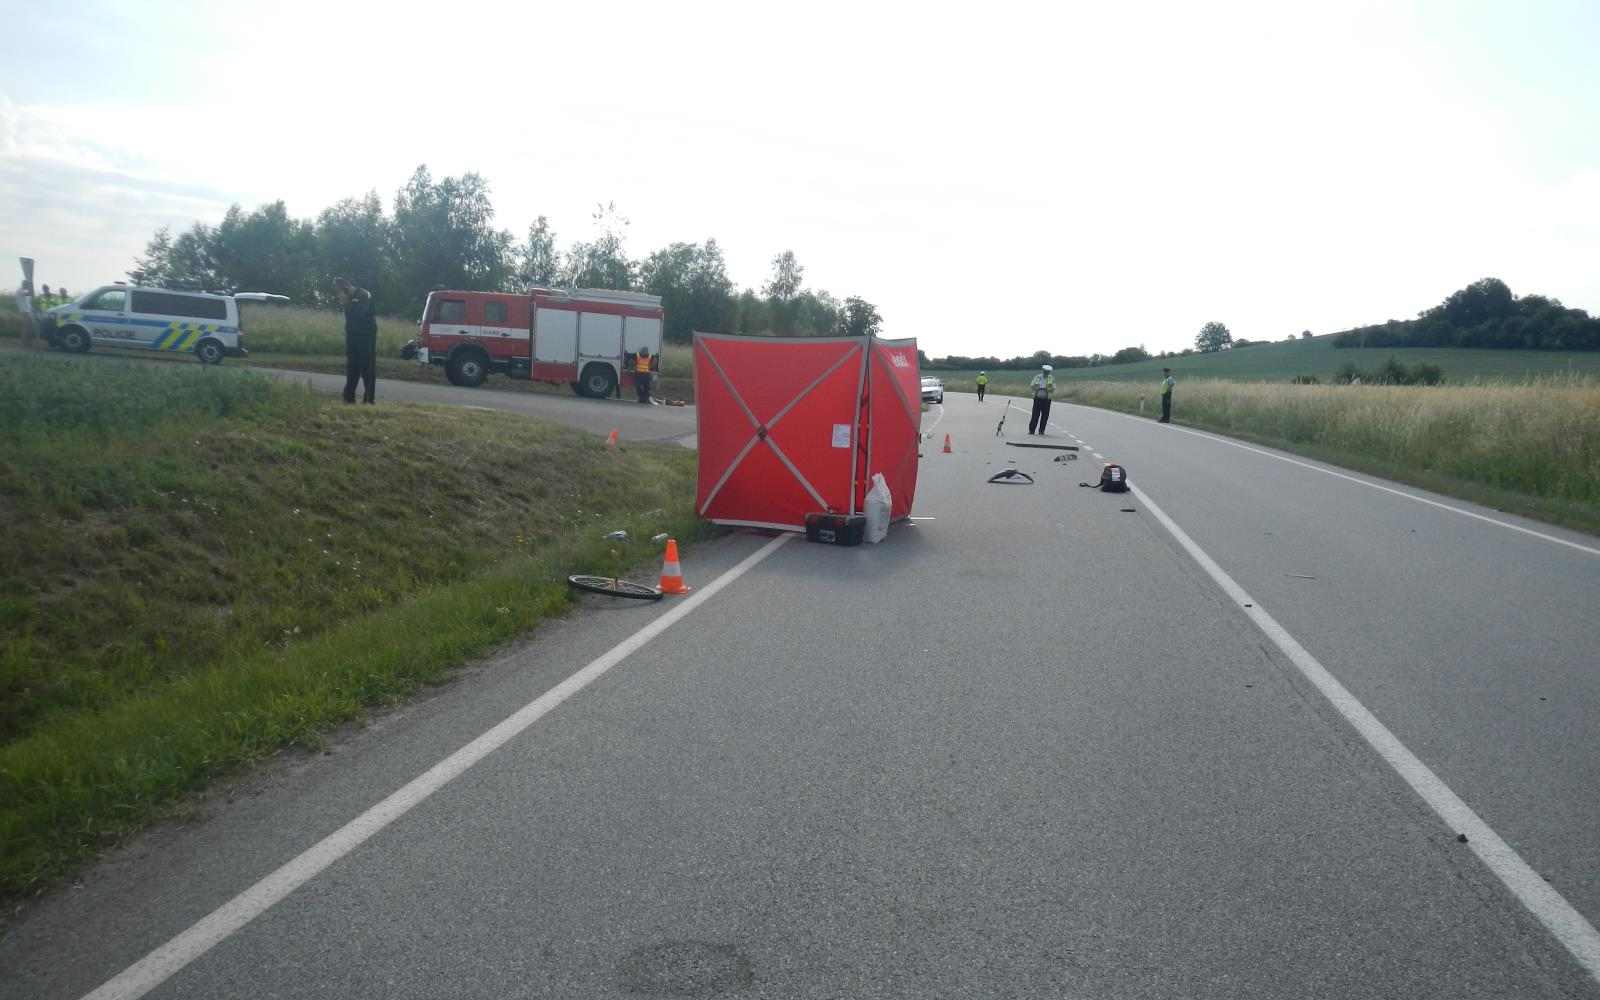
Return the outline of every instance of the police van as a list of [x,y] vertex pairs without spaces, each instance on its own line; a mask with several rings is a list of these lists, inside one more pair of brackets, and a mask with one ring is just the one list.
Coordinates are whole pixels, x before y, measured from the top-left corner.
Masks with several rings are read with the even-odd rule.
[[95,289],[71,303],[48,310],[43,317],[43,334],[52,348],[81,354],[97,347],[193,354],[202,364],[219,364],[228,356],[245,357],[238,301],[287,302],[287,297],[265,293],[208,293],[116,284]]

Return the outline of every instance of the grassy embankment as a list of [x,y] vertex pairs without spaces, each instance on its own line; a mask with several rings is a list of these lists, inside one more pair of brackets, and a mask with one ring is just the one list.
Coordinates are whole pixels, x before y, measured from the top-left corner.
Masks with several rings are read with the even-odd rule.
[[[1190,379],[1179,383],[1175,396],[1174,422],[1264,444],[1592,533],[1600,533],[1600,381],[1554,376],[1525,383],[1429,386],[1318,386]],[[1151,386],[1125,382],[1059,382],[1055,398],[1134,414],[1155,415],[1160,402]],[[996,392],[1025,395],[1021,379],[1005,381]]]
[[589,436],[499,413],[399,406],[349,408],[247,372],[187,365],[106,365],[14,354],[0,360],[0,511],[8,541],[0,552],[0,896],[42,888],[102,847],[157,817],[182,809],[185,794],[238,766],[293,744],[313,745],[328,728],[446,676],[462,659],[518,634],[568,603],[565,574],[641,565],[649,578],[659,557],[649,543],[608,544],[602,533],[624,527],[638,540],[660,531],[691,534],[694,455],[680,448],[643,446],[612,452]]

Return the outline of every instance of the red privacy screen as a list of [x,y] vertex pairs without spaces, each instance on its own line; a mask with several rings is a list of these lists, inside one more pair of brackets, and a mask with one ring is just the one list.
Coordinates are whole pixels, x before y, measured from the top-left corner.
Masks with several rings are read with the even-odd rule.
[[921,391],[917,348],[915,339],[883,340],[871,340],[867,407],[869,427],[867,441],[867,473],[862,479],[863,496],[873,473],[883,473],[892,495],[892,519],[899,520],[910,515],[917,482],[921,413]]
[[695,379],[699,459],[697,509],[700,516],[720,523],[803,530],[806,514],[820,511],[851,512],[858,506],[856,448],[859,438],[866,338],[781,338],[695,334]]

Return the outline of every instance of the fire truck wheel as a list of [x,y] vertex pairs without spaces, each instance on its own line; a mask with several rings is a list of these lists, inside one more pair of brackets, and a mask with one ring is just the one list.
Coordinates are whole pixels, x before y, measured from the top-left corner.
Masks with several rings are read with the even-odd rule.
[[446,374],[452,384],[464,387],[479,387],[488,375],[488,366],[486,357],[478,351],[463,351],[456,354],[450,359],[446,367]]
[[592,363],[582,371],[579,390],[581,394],[594,398],[610,398],[616,386],[616,375],[609,365]]

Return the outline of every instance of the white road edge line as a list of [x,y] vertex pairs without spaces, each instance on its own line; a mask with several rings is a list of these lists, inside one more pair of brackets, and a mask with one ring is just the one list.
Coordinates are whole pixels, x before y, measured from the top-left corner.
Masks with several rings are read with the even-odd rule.
[[[1234,447],[1389,493],[1401,497],[1575,549],[1593,555],[1600,556],[1600,549],[1437,501],[1334,470],[1255,447],[1217,435],[1169,424],[1170,429]],[[1116,416],[1145,423],[1150,421],[1112,410],[1102,410],[1097,407],[1084,407]]]
[[1104,456],[1097,452],[1091,452],[1094,458],[1103,460]]
[[1148,495],[1130,481],[1130,490],[1204,570],[1395,771],[1425,801],[1453,832],[1467,835],[1469,848],[1560,942],[1596,982],[1600,984],[1600,932],[1534,870],[1519,855],[1298,642],[1183,531]]
[[783,533],[671,609],[333,833],[265,877],[87,995],[83,1000],[134,1000],[152,990],[357,847],[512,739],[756,566],[794,536]]

